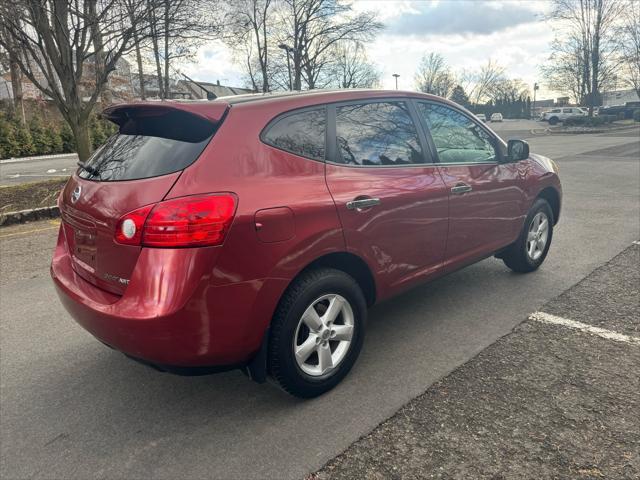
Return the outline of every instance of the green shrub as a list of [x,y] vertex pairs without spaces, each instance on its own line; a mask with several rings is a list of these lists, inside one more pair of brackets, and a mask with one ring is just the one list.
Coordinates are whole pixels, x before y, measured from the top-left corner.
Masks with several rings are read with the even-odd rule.
[[39,155],[44,155],[53,153],[52,139],[49,131],[53,130],[53,126],[46,130],[37,116],[31,119],[29,123],[29,129],[33,144],[34,150],[34,154]]
[[637,109],[633,111],[633,118],[635,122],[640,122],[640,109]]
[[18,155],[14,156],[30,156],[36,154],[36,149],[33,142],[29,128],[25,126],[18,120],[15,118],[12,122],[15,133],[15,138],[18,145],[19,151]]
[[7,158],[20,156],[20,148],[17,142],[15,132],[13,125],[6,116],[0,113],[0,158]]
[[52,128],[45,130],[45,135],[46,134],[48,138],[48,142],[50,146],[50,150],[52,154],[58,154],[63,153],[63,143],[60,129],[56,127],[52,127]]
[[578,117],[571,117],[567,118],[564,122],[564,126],[586,126],[591,127],[604,125],[606,123],[611,123],[615,117],[610,115],[599,115],[601,116],[590,117],[586,116]]
[[63,123],[60,133],[60,137],[62,144],[62,153],[74,153],[76,150],[75,138],[71,129],[67,123]]

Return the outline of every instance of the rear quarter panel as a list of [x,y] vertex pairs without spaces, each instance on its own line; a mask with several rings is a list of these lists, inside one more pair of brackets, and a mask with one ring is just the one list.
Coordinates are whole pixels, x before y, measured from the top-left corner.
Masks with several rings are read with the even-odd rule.
[[[216,261],[211,267],[207,281],[203,308],[212,313],[211,317],[216,329],[224,331],[225,342],[258,345],[265,329],[269,323],[279,299],[293,277],[314,260],[326,253],[344,250],[345,244],[335,206],[327,188],[324,175],[325,163],[304,158],[276,149],[261,142],[259,135],[265,125],[280,112],[266,102],[233,105],[223,124],[199,160],[185,170],[166,198],[213,192],[234,192],[238,197],[237,212],[232,226]],[[293,237],[288,230],[283,241],[267,242],[260,240],[256,228],[255,214],[260,210],[280,207],[280,211],[293,212]],[[219,291],[226,291],[227,298],[220,298]]]

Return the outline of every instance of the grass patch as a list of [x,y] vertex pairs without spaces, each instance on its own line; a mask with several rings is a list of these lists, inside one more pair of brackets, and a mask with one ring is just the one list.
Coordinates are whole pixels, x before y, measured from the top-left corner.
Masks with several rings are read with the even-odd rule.
[[5,213],[35,208],[52,206],[56,204],[57,197],[67,181],[67,177],[58,179],[50,180],[0,188],[0,213]]

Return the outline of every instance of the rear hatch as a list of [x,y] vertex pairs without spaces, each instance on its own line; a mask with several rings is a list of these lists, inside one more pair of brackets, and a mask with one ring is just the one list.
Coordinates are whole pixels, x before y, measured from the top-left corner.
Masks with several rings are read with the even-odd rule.
[[116,294],[122,294],[126,288],[142,247],[117,243],[114,238],[118,220],[124,215],[143,206],[153,204],[164,199],[184,169],[197,160],[217,130],[228,107],[225,103],[212,102],[207,104],[133,104],[112,107],[103,113],[106,118],[118,125],[120,131],[97,150],[71,178],[65,187],[60,203],[62,222],[74,269],[84,279],[101,288]]

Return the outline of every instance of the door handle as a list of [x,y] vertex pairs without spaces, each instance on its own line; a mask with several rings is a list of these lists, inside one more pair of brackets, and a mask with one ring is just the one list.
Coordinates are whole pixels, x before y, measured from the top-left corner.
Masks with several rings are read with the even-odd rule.
[[472,191],[472,187],[465,183],[461,182],[452,187],[451,189],[451,193],[459,195],[462,194]]
[[375,206],[381,203],[379,198],[362,198],[347,202],[346,205],[347,209],[352,210],[361,210]]

